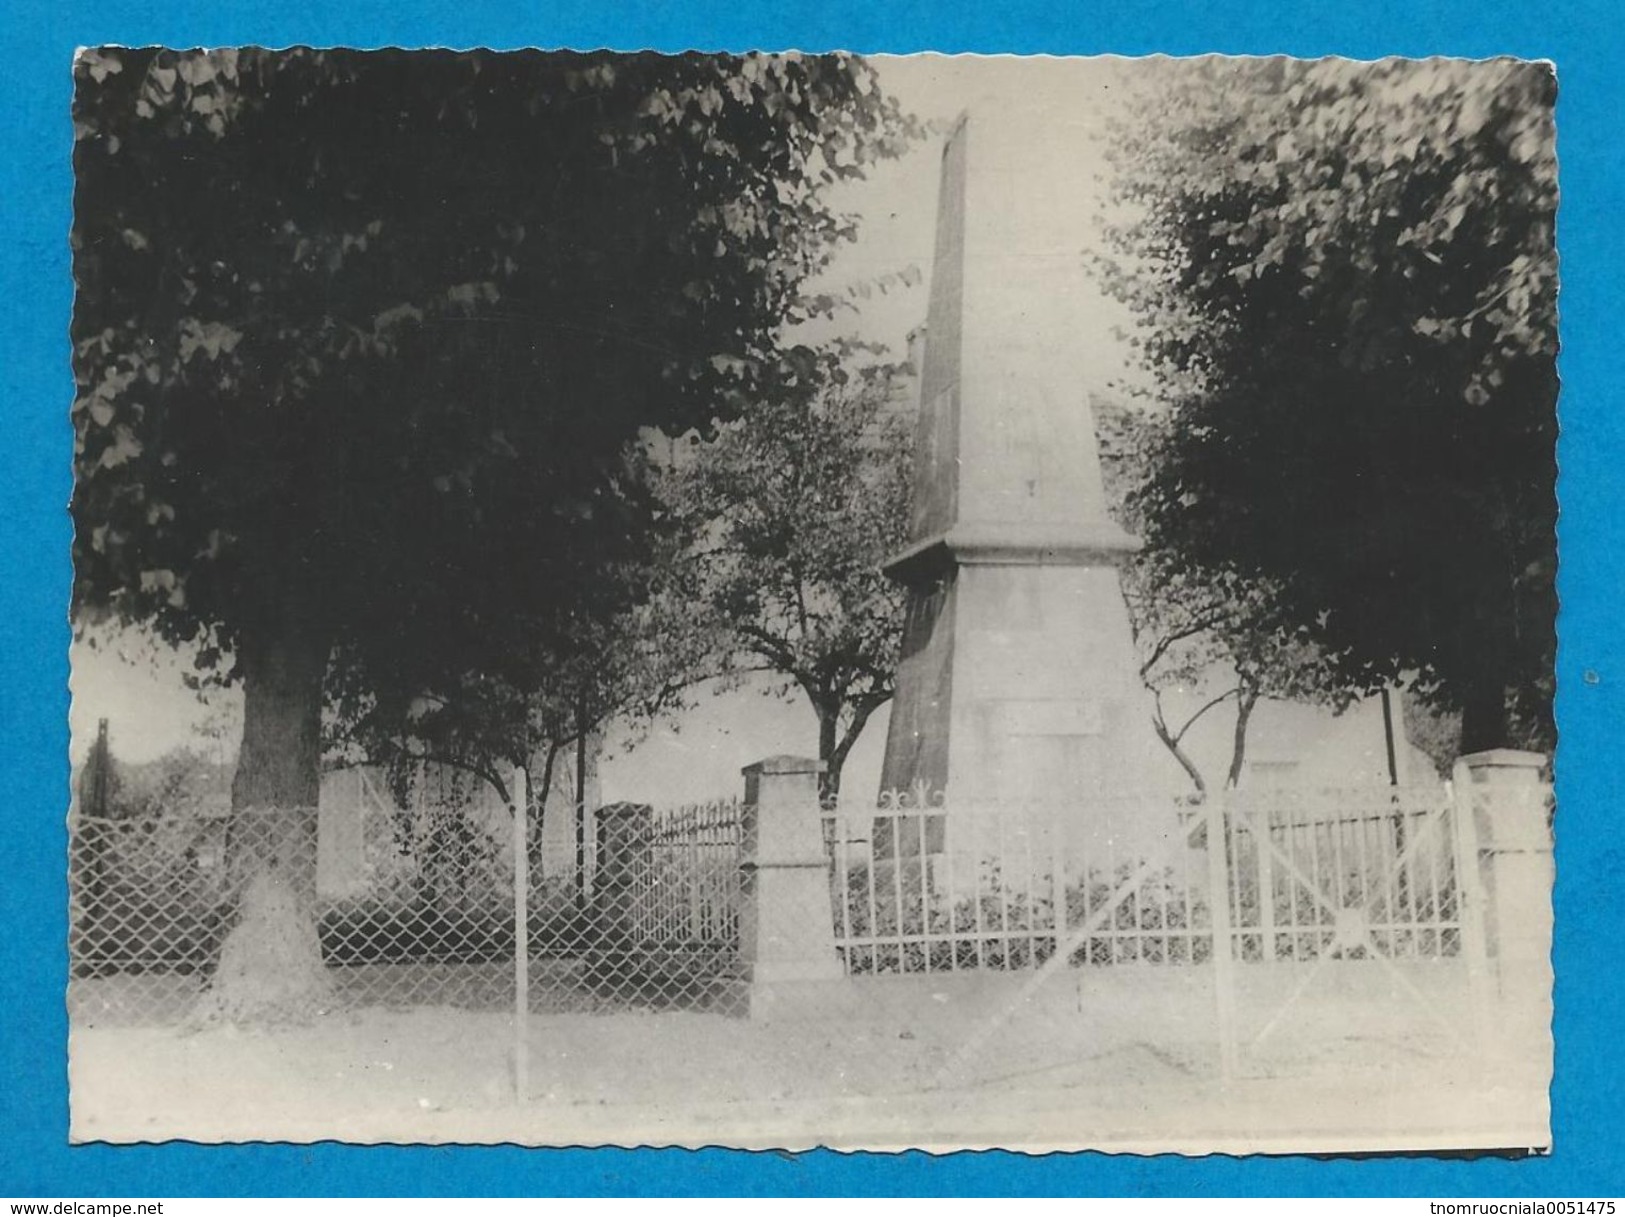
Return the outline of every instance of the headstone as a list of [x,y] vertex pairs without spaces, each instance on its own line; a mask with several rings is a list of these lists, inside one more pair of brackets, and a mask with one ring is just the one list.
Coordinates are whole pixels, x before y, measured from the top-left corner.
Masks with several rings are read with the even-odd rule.
[[882,780],[883,789],[945,790],[955,804],[1037,796],[1105,806],[1107,793],[1173,791],[1182,785],[1152,734],[1117,563],[1138,544],[1108,516],[1088,390],[1087,363],[1099,324],[1087,316],[1084,256],[1059,214],[1074,202],[1064,189],[1065,151],[980,127],[962,116],[944,147],[936,243],[921,375],[912,544],[886,567],[911,592]]
[[652,877],[651,840],[653,828],[653,807],[647,804],[620,802],[598,809],[596,826],[599,866],[591,894],[594,908],[591,922],[601,945],[615,944],[623,949],[636,941],[637,886],[641,880],[646,886]]
[[366,774],[361,768],[324,772],[319,794],[317,848],[317,891],[323,898],[344,899],[364,892],[367,886],[365,839],[367,808]]

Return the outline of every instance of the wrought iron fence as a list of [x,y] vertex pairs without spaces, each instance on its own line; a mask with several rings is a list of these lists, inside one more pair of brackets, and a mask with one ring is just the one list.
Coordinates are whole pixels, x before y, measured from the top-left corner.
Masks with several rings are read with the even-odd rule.
[[1206,815],[1183,799],[1109,798],[1084,806],[1036,799],[958,804],[908,791],[887,796],[876,810],[825,810],[824,823],[838,951],[849,974],[896,974],[1037,968],[1064,949],[1071,967],[1202,964],[1213,958],[1215,876],[1221,874],[1232,956],[1239,961],[1314,961],[1327,955],[1425,959],[1452,957],[1461,950],[1461,906],[1451,797],[1444,789],[1287,790],[1231,795],[1222,803],[1221,865],[1209,866]]
[[738,967],[742,806],[726,800],[659,811],[645,804],[618,803],[598,810],[597,869],[590,886],[533,883],[528,894],[526,1000],[530,1009],[541,1011],[661,1010],[678,1009],[732,1013],[744,1002]]
[[1125,839],[1098,831],[1098,810],[1034,800],[956,804],[907,792],[888,796],[875,811],[825,811],[837,945],[850,974],[1026,969],[1041,966],[1063,948],[1075,966],[1101,966],[1130,962],[1200,962],[1211,948],[1205,890],[1173,801],[1114,799],[1112,821],[1136,827]]
[[1248,961],[1313,961],[1331,953],[1357,958],[1381,955],[1390,959],[1437,959],[1457,957],[1462,949],[1462,894],[1457,862],[1459,846],[1453,799],[1444,788],[1367,787],[1338,789],[1265,789],[1227,800],[1227,866],[1237,958]]

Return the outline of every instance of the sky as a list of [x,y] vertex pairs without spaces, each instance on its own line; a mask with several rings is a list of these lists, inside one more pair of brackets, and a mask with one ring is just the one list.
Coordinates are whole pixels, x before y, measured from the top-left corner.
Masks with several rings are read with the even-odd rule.
[[[966,110],[978,128],[997,132],[1012,190],[1067,203],[1051,211],[1059,240],[1082,251],[1095,240],[1092,222],[1103,200],[1102,119],[1125,101],[1145,72],[1123,60],[921,55],[874,59],[882,84],[933,131],[900,159],[875,165],[865,181],[839,184],[830,201],[858,219],[858,238],[839,252],[817,289],[846,295],[855,306],[830,321],[828,329],[884,344],[902,358],[908,333],[925,320],[935,225],[942,132]],[[705,704],[676,723],[659,724],[630,752],[623,732],[613,736],[602,774],[606,799],[647,797],[656,789],[678,802],[736,793],[739,767],[772,753],[816,751],[816,726],[810,710],[797,696],[786,701],[749,689]],[[240,722],[240,695],[230,690],[200,697],[182,682],[191,662],[127,634],[93,650],[78,645],[73,654],[73,754],[76,761],[86,754],[99,718],[107,717],[115,755],[137,763],[181,745],[217,752],[219,744],[198,734],[207,726]],[[1083,284],[1076,312],[1093,336],[1088,389],[1105,390],[1129,372],[1125,349],[1113,332],[1127,320],[1118,308]],[[848,766],[854,789],[877,784],[886,726],[884,711],[871,721]]]
[[[839,253],[820,285],[824,291],[847,293],[857,307],[834,318],[837,329],[888,345],[900,358],[910,331],[924,323],[935,231],[939,168],[943,134],[962,112],[1008,145],[1001,167],[1013,167],[1016,191],[1042,194],[1057,204],[1046,217],[1059,230],[1061,241],[1081,252],[1099,245],[1096,217],[1106,203],[1105,121],[1142,88],[1147,65],[1116,58],[1069,58],[930,55],[872,57],[883,86],[932,131],[902,158],[874,165],[863,182],[844,184],[830,195],[833,205],[859,218],[859,238]],[[1120,307],[1103,299],[1089,283],[1077,282],[1099,353],[1096,390],[1133,375],[1126,347],[1113,336],[1129,320]],[[851,296],[862,285],[912,268],[921,273],[914,286]]]

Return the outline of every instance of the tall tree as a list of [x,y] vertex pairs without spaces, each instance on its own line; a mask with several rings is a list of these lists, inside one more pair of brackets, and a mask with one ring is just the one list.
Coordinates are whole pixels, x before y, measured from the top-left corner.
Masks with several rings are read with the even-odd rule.
[[334,662],[363,688],[503,673],[539,630],[557,637],[596,612],[593,570],[635,544],[637,517],[619,482],[624,448],[641,426],[704,427],[756,395],[776,363],[778,327],[806,310],[800,287],[851,228],[821,201],[819,185],[894,149],[905,126],[866,65],[854,58],[292,51],[89,50],[76,61],[75,231],[76,611],[145,620],[166,640],[197,645],[200,663],[245,688],[244,730],[233,809],[284,808],[284,827],[247,867],[310,888],[323,694]]
[[[695,628],[693,607],[681,592],[678,534],[649,503],[640,503],[635,541],[616,555],[601,551],[593,567],[579,572],[575,586],[593,593],[569,597],[568,615],[548,626],[532,621],[523,635],[513,637],[501,669],[468,670],[444,661],[420,663],[388,682],[364,681],[367,665],[339,662],[329,682],[327,725],[330,748],[352,761],[385,765],[398,788],[408,786],[425,764],[449,766],[491,786],[505,802],[515,796],[507,779],[516,766],[529,771],[532,874],[540,878],[541,810],[559,766],[614,720],[645,722],[683,706],[685,694],[714,661],[709,628]],[[622,493],[641,482],[642,457],[631,456]]]
[[1257,629],[1307,635],[1349,688],[1371,688],[1405,674],[1439,707],[1464,712],[1463,748],[1551,744],[1555,605],[1555,173],[1550,69],[1523,63],[1210,61],[1164,67],[1154,95],[1116,131],[1111,153],[1118,190],[1104,284],[1136,314],[1143,358],[1157,385],[1151,407],[1166,416],[1154,476],[1135,493],[1146,541],[1202,586],[1270,588],[1254,619]]
[[[1152,696],[1152,729],[1191,780],[1198,798],[1207,794],[1210,782],[1183,744],[1188,733],[1211,713],[1226,708],[1234,711],[1225,787],[1237,787],[1244,772],[1251,716],[1261,698],[1319,702],[1345,708],[1355,694],[1308,627],[1288,628],[1276,602],[1277,588],[1260,578],[1245,582],[1233,571],[1192,573],[1180,551],[1151,545],[1135,552],[1123,571],[1124,595],[1141,662],[1139,675]],[[1113,400],[1093,399],[1106,490],[1122,523],[1134,533],[1146,531],[1139,509],[1163,471],[1161,454],[1176,421],[1167,415],[1151,415]]]
[[674,462],[662,481],[664,499],[694,537],[694,599],[708,608],[735,676],[762,669],[786,678],[777,693],[800,689],[816,717],[824,799],[837,798],[844,763],[874,711],[892,697],[904,611],[903,592],[879,568],[906,543],[912,478],[912,425],[902,370],[892,365],[852,366],[839,350],[800,351],[798,372],[781,395],[762,401],[744,418]]

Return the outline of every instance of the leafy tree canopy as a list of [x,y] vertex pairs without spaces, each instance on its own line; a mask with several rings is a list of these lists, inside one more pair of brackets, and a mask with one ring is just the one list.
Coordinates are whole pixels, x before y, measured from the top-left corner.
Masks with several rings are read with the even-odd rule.
[[[1277,586],[1259,577],[1246,578],[1234,568],[1193,573],[1180,551],[1148,546],[1133,553],[1122,570],[1123,590],[1140,659],[1140,676],[1152,696],[1152,729],[1192,780],[1197,796],[1207,793],[1209,780],[1182,744],[1190,729],[1221,706],[1234,710],[1231,753],[1224,784],[1235,787],[1242,778],[1251,714],[1260,698],[1323,702],[1344,709],[1356,693],[1317,641],[1317,630],[1292,623],[1280,607]],[[1148,497],[1142,492],[1160,473],[1155,461],[1167,442],[1170,420],[1097,397],[1093,404],[1107,491],[1125,527],[1138,534],[1147,526],[1137,509]],[[1195,695],[1195,708],[1172,712],[1176,699],[1167,695]]]
[[642,498],[626,472],[625,446],[643,425],[706,428],[759,393],[778,371],[777,329],[813,307],[800,290],[851,226],[820,202],[820,187],[895,149],[908,128],[863,62],[851,58],[291,51],[97,50],[77,62],[76,375],[76,606],[149,621],[164,638],[200,644],[201,663],[247,680],[249,737],[269,728],[256,688],[303,707],[297,751],[309,751],[311,693],[332,654],[348,665],[350,686],[410,697],[498,673],[523,690],[587,628],[621,611],[622,584],[596,576],[608,565],[641,562]]
[[908,382],[894,365],[857,366],[849,351],[835,348],[797,352],[801,372],[782,394],[766,398],[708,443],[694,436],[691,451],[675,453],[659,489],[675,518],[692,536],[690,579],[692,602],[703,607],[694,625],[715,631],[733,674],[765,669],[787,678],[780,693],[796,687],[806,696],[817,718],[826,799],[838,795],[842,765],[871,715],[892,696],[903,619],[904,591],[881,572],[881,564],[906,544],[912,479],[912,411],[902,408]]
[[706,430],[767,392],[781,369],[780,328],[821,306],[801,290],[852,228],[821,199],[822,187],[897,149],[909,128],[865,64],[851,57],[353,52],[296,50],[90,50],[76,61],[75,606],[82,621],[107,611],[197,648],[201,667],[244,683],[244,729],[232,794],[234,812],[274,809],[262,828],[235,835],[249,894],[291,883],[295,904],[250,901],[226,945],[211,1008],[232,1017],[297,1014],[320,1005],[322,980],[310,918],[323,704],[331,696],[361,743],[458,744],[498,756],[582,689],[567,665],[602,659],[604,630],[637,607],[641,580],[620,575],[648,566],[647,499],[626,451],[644,427]]
[[1217,594],[1247,590],[1252,636],[1303,640],[1335,665],[1335,681],[1360,690],[1408,673],[1438,707],[1465,711],[1463,746],[1550,745],[1554,646],[1555,304],[1553,77],[1541,64],[1434,62],[1226,61],[1170,66],[1155,95],[1116,131],[1112,153],[1117,196],[1103,283],[1135,313],[1140,349],[1152,380],[1147,478],[1129,494],[1149,548],[1178,577]]
[[[484,670],[460,668],[451,658],[415,665],[413,683],[366,681],[366,664],[338,663],[329,686],[328,744],[335,752],[388,765],[403,780],[425,762],[447,764],[487,781],[506,799],[511,796],[506,777],[513,765],[530,768],[532,798],[540,805],[561,752],[617,719],[643,723],[683,705],[685,692],[716,659],[713,633],[693,627],[698,614],[681,589],[681,538],[639,488],[637,553],[604,554],[596,565],[578,576],[591,599],[577,591],[569,597],[575,611],[553,629],[510,639],[511,652]],[[646,473],[642,456],[629,454],[626,491],[641,487]]]

